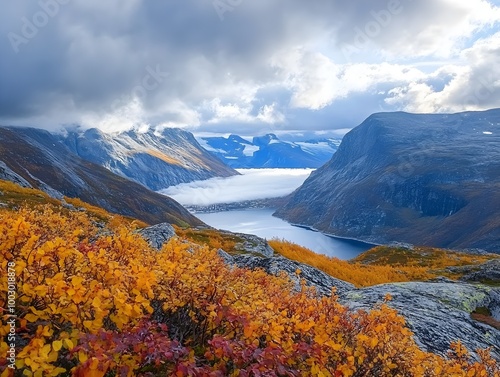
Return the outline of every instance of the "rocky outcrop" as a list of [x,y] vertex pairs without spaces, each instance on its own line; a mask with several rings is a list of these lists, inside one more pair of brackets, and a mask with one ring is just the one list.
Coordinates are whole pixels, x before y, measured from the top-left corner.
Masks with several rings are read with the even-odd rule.
[[497,313],[500,306],[500,290],[485,286],[454,282],[443,282],[386,284],[363,289],[353,290],[341,296],[341,302],[354,309],[370,309],[376,304],[381,302],[388,292],[393,298],[388,305],[394,308],[405,318],[410,329],[414,332],[416,341],[422,349],[445,355],[451,342],[459,340],[471,351],[481,348],[492,347],[494,357],[500,360],[500,331],[486,324],[481,323],[472,319],[470,314],[477,308],[487,308],[493,313]]
[[158,250],[162,248],[164,243],[168,242],[172,237],[176,236],[175,229],[170,224],[166,223],[161,223],[156,225],[142,229],[138,232],[150,245],[152,247]]
[[400,113],[382,113],[373,115],[345,136],[338,150],[329,162],[311,174],[301,187],[297,189],[277,211],[276,215],[293,223],[306,225],[331,234],[382,244],[394,241],[430,246],[457,249],[476,248],[500,253],[500,218],[498,214],[500,203],[500,109],[481,112],[470,112],[450,115],[442,114],[433,115]]
[[493,283],[500,284],[500,260],[492,260],[477,266],[472,266],[450,267],[449,270],[453,272],[459,272],[464,274],[460,279],[461,281],[474,282]]
[[227,236],[236,240],[237,241],[234,247],[234,251],[243,253],[266,257],[271,257],[274,255],[274,251],[270,245],[268,244],[266,240],[260,237],[250,234],[236,233],[223,230],[218,230],[218,233],[222,234],[223,236]]
[[358,289],[351,284],[332,277],[313,267],[278,256],[270,258],[265,258],[249,255],[240,255],[232,256],[219,249],[219,254],[227,264],[250,269],[260,268],[271,274],[286,273],[295,284],[296,289],[300,289],[300,280],[304,278],[306,285],[315,287],[320,295],[329,295],[334,286],[341,303],[353,309],[371,309],[376,305],[382,303],[387,292],[393,297],[387,304],[398,311],[406,320],[409,327],[414,333],[415,340],[422,349],[445,355],[449,349],[451,342],[459,340],[472,352],[479,348],[493,347],[492,355],[500,361],[500,331],[491,326],[472,319],[470,314],[477,308],[486,308],[496,320],[500,320],[500,288],[452,281],[445,278],[432,282],[393,283]]
[[351,284],[332,277],[319,270],[308,265],[304,264],[279,256],[268,258],[263,258],[250,255],[243,255],[231,256],[225,252],[225,254],[219,253],[228,264],[237,266],[242,268],[255,269],[260,268],[270,274],[276,275],[280,272],[285,272],[295,284],[297,289],[300,289],[300,280],[304,279],[307,285],[316,288],[318,293],[322,295],[330,295],[334,286],[338,295],[344,295],[356,288]]

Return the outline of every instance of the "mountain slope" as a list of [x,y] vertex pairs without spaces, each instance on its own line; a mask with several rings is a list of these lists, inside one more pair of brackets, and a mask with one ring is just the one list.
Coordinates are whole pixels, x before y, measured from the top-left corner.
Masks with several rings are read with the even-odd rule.
[[373,115],[345,136],[337,152],[329,162],[313,173],[288,199],[285,205],[277,211],[276,215],[292,222],[308,225],[340,236],[357,238],[378,243],[399,241],[431,246],[455,248],[478,248],[500,252],[500,218],[498,214],[500,207],[500,109],[481,112],[471,112],[448,115],[419,115],[403,113],[382,113]]
[[114,134],[107,134],[95,129],[90,129],[83,132],[71,131],[60,139],[72,152],[86,160],[100,165],[121,176],[135,181],[155,191],[177,184],[217,177],[228,177],[239,174],[224,164],[201,147],[191,133],[178,129],[166,129],[161,132],[151,131],[143,133],[132,131]]
[[268,134],[260,137],[254,137],[252,141],[247,140],[237,135],[231,135],[227,138],[223,137],[206,137],[199,139],[203,146],[228,165],[234,168],[314,168],[319,167],[329,160],[335,151],[340,142],[338,140],[330,139],[309,140],[298,142],[292,142],[280,140],[275,134]]
[[0,157],[3,179],[18,181],[23,180],[33,186],[54,195],[62,194],[71,197],[77,197],[87,202],[104,208],[108,211],[137,218],[148,223],[156,223],[166,221],[178,224],[186,224],[197,225],[203,223],[172,199],[149,190],[141,185],[121,177],[98,165],[84,160],[70,152],[67,147],[61,143],[58,137],[44,130],[28,128],[14,128],[0,127]]

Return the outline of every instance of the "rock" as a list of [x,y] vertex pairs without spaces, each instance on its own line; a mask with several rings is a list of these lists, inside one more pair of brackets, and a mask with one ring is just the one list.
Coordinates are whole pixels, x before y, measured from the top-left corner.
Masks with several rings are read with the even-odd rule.
[[234,260],[232,256],[223,250],[221,249],[217,250],[218,254],[227,265],[232,265],[234,264]]
[[459,340],[472,352],[479,348],[493,347],[493,356],[500,360],[500,331],[488,325],[473,320],[469,314],[479,307],[486,307],[493,313],[498,313],[500,306],[500,290],[485,286],[456,282],[412,282],[408,283],[387,284],[361,289],[348,291],[340,296],[340,302],[354,309],[370,309],[376,304],[382,302],[387,292],[393,297],[388,305],[398,310],[400,314],[406,318],[409,328],[414,332],[416,341],[422,349],[440,354],[445,356],[451,342]]
[[254,235],[239,233],[235,233],[223,230],[218,230],[222,235],[238,239],[240,241],[235,244],[234,249],[236,251],[248,254],[255,254],[266,257],[271,257],[274,255],[274,251],[265,239],[259,237]]
[[[304,264],[279,256],[265,258],[249,255],[238,255],[230,257],[229,264],[233,264],[239,267],[252,269],[261,268],[270,274],[276,275],[281,271],[285,272],[295,284],[296,289],[300,289],[300,280],[304,279],[307,285],[315,287],[320,295],[330,295],[333,287],[335,287],[339,295],[343,295],[352,290],[355,289],[354,285],[332,277],[319,270],[308,265]],[[297,270],[300,270],[300,274],[297,276]]]
[[481,249],[493,252],[500,252],[500,219],[498,212],[500,197],[500,109],[486,111],[445,114],[378,113],[370,116],[363,123],[346,134],[339,148],[330,161],[312,173],[304,183],[288,197],[286,203],[277,210],[276,215],[292,223],[306,225],[330,234],[380,244],[388,244],[393,241],[411,244],[456,249]]
[[492,284],[496,284],[500,285],[500,259],[495,259],[497,260],[492,260],[479,265],[471,266],[450,267],[449,270],[455,272],[460,272],[465,274],[460,278],[461,281],[474,282],[482,282]]
[[31,184],[28,181],[12,170],[2,161],[0,161],[0,179],[10,181],[19,185],[22,187],[28,188],[32,188]]
[[142,229],[138,233],[145,238],[152,247],[158,250],[162,248],[163,244],[169,241],[172,237],[176,236],[175,231],[171,224],[165,223],[162,223]]
[[[383,302],[385,296],[388,292],[393,298],[387,304],[397,310],[406,320],[409,327],[414,333],[414,338],[421,349],[445,356],[452,342],[459,340],[474,354],[475,349],[493,347],[492,355],[500,361],[500,331],[488,325],[472,319],[470,314],[477,308],[487,308],[495,320],[500,320],[500,289],[486,286],[453,281],[443,277],[431,282],[417,282],[385,284],[361,289],[357,289],[351,284],[332,277],[313,267],[279,256],[264,258],[252,255],[240,255],[232,256],[220,249],[219,254],[227,264],[250,269],[260,268],[271,274],[277,275],[281,270],[286,273],[295,284],[295,289],[300,289],[300,280],[305,279],[306,285],[315,287],[320,295],[330,295],[332,287],[335,287],[340,302],[354,310],[361,309],[370,310],[377,304]],[[297,277],[297,270],[301,271]]]

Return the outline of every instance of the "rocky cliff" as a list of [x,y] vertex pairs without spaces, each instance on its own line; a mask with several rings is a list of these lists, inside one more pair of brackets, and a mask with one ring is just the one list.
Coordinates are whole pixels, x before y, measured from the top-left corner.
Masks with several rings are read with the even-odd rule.
[[498,214],[500,207],[500,109],[481,112],[470,112],[447,115],[418,115],[399,112],[374,114],[345,136],[337,152],[329,162],[314,172],[287,200],[275,215],[291,222],[310,226],[339,236],[356,238],[376,243],[386,243],[394,241],[448,248],[479,248],[494,252],[500,252],[500,218]]

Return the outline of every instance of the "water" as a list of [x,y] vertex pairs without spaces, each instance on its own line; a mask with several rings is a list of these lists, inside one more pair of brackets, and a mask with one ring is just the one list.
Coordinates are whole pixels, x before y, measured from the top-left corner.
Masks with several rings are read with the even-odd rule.
[[277,238],[287,240],[308,248],[318,253],[346,260],[353,258],[374,246],[363,242],[331,237],[315,231],[300,227],[294,226],[278,218],[272,216],[274,209],[249,209],[247,210],[242,210],[208,213],[196,213],[195,215],[207,224],[215,228],[236,232],[252,234],[268,239]]

